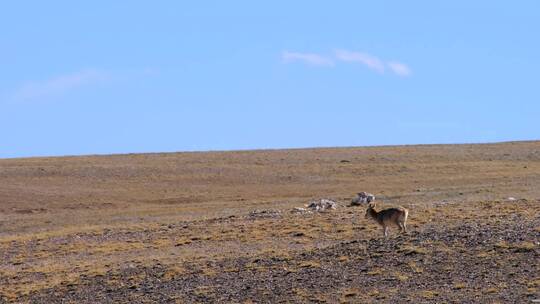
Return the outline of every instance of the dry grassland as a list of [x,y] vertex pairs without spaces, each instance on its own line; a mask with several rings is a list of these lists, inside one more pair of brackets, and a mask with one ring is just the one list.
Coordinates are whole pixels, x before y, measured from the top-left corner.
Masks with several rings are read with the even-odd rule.
[[[161,302],[170,303],[199,302],[412,302],[525,302],[540,296],[540,142],[512,142],[508,143],[473,145],[441,145],[187,153],[12,159],[0,160],[0,302],[63,303]],[[409,209],[409,234],[398,237],[393,229],[389,240],[382,239],[381,229],[364,218],[364,207],[346,207],[355,192],[368,191],[377,194],[379,207],[400,205]],[[337,200],[341,204],[335,211],[312,214],[291,214],[292,207],[301,207],[311,199],[324,198]]]

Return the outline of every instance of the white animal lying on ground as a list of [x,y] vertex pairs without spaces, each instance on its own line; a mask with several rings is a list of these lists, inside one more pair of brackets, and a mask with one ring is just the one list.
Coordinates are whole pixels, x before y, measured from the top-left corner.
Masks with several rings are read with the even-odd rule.
[[352,199],[351,204],[353,206],[360,205],[366,203],[370,203],[375,201],[375,197],[373,194],[365,192],[358,192],[356,197]]
[[322,199],[318,200],[312,201],[306,207],[311,210],[316,211],[324,211],[330,209],[335,209],[337,205],[337,203],[331,200],[327,199]]

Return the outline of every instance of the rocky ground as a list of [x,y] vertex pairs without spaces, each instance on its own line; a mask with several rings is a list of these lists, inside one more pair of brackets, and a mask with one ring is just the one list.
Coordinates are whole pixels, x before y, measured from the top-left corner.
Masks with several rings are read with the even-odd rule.
[[[81,276],[79,280],[29,294],[18,299],[23,302],[38,303],[152,303],[210,303],[214,302],[231,303],[257,302],[261,303],[318,302],[384,302],[439,303],[443,302],[466,303],[524,303],[538,297],[540,285],[540,219],[538,215],[540,202],[494,202],[478,204],[481,208],[467,208],[466,215],[472,220],[459,224],[440,219],[443,224],[431,222],[404,235],[394,235],[387,239],[379,236],[339,241],[324,247],[290,253],[276,251],[257,255],[186,261],[165,265],[157,261],[151,265],[128,264],[123,268],[92,276]],[[268,212],[266,217],[247,217],[235,221],[264,221],[270,218],[293,220],[297,215],[278,215]],[[358,235],[364,236],[365,226],[355,226]],[[529,208],[529,212],[510,212],[515,208]],[[295,238],[306,238],[301,228],[296,234]]]

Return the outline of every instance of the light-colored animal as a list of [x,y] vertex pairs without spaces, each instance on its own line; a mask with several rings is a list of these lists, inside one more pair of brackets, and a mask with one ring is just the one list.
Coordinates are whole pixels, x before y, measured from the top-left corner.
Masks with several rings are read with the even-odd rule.
[[351,206],[355,206],[360,205],[364,203],[370,203],[375,201],[375,197],[373,194],[365,192],[358,192],[356,197],[351,200]]
[[388,235],[388,227],[392,225],[396,225],[401,231],[401,233],[407,233],[406,224],[408,214],[408,210],[402,207],[392,208],[386,209],[379,211],[375,211],[375,203],[369,203],[368,207],[365,214],[365,218],[370,218],[375,220],[378,224],[382,226],[384,235],[386,238]]
[[324,211],[330,209],[336,209],[337,203],[331,200],[327,199],[321,199],[319,200],[311,201],[309,205],[306,205],[307,208],[311,210],[319,212],[320,211]]

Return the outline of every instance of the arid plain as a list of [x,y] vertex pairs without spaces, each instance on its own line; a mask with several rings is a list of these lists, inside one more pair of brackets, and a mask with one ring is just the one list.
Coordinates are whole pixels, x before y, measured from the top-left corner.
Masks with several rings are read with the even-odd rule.
[[[526,303],[540,298],[540,141],[490,144],[437,145],[149,154],[13,159],[0,159],[0,302],[41,303],[271,303],[282,302],[361,303],[378,302],[443,303]],[[409,209],[409,234],[399,236],[394,228],[386,241],[379,226],[364,218],[365,207],[347,207],[351,199],[358,191],[368,191],[377,195],[378,209],[399,205]],[[290,211],[320,197],[339,201],[338,209],[322,213],[295,213]]]

